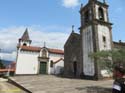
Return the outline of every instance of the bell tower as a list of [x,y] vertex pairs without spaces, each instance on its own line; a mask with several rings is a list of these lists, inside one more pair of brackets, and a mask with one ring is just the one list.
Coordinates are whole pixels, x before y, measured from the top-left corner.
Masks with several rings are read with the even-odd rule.
[[28,31],[27,27],[26,29],[22,36],[19,40],[19,46],[30,46],[31,42],[32,42],[29,37]]
[[85,78],[92,79],[99,79],[101,76],[101,71],[97,62],[96,63],[96,59],[91,59],[89,56],[89,54],[95,52],[105,50],[111,50],[112,48],[112,23],[109,22],[108,11],[108,6],[105,0],[99,1],[101,0],[88,0],[88,2],[85,6],[81,5],[80,12],[81,18],[81,22],[80,33],[82,37],[82,43],[81,41],[82,47],[82,51],[83,70],[83,74]]

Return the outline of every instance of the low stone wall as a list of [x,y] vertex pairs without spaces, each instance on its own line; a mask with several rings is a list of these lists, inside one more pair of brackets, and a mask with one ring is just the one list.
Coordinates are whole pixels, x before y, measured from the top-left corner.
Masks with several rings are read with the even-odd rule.
[[9,78],[8,77],[8,82],[12,84],[25,91],[28,93],[33,93],[27,89],[19,84],[13,80]]

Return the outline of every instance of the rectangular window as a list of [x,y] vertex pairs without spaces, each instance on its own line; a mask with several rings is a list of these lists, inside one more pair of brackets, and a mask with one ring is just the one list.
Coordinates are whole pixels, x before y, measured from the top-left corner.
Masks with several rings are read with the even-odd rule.
[[103,36],[103,42],[106,42],[106,38],[107,37]]
[[106,48],[106,37],[104,35],[102,38],[103,40],[104,48]]
[[51,59],[50,66],[51,67],[53,67],[53,61]]

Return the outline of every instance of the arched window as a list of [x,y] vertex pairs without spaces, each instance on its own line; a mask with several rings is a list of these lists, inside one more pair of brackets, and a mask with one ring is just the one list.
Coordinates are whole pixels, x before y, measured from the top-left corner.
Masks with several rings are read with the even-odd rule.
[[104,22],[104,13],[103,8],[99,7],[98,11],[99,13],[99,20],[103,20]]
[[45,57],[43,58],[47,57],[47,52],[44,48],[42,52],[42,57]]

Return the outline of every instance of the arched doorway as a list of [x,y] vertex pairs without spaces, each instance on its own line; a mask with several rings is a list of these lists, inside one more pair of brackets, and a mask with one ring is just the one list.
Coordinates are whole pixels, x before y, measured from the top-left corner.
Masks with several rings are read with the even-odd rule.
[[74,60],[73,64],[74,76],[78,75],[77,74],[77,62],[75,61]]

